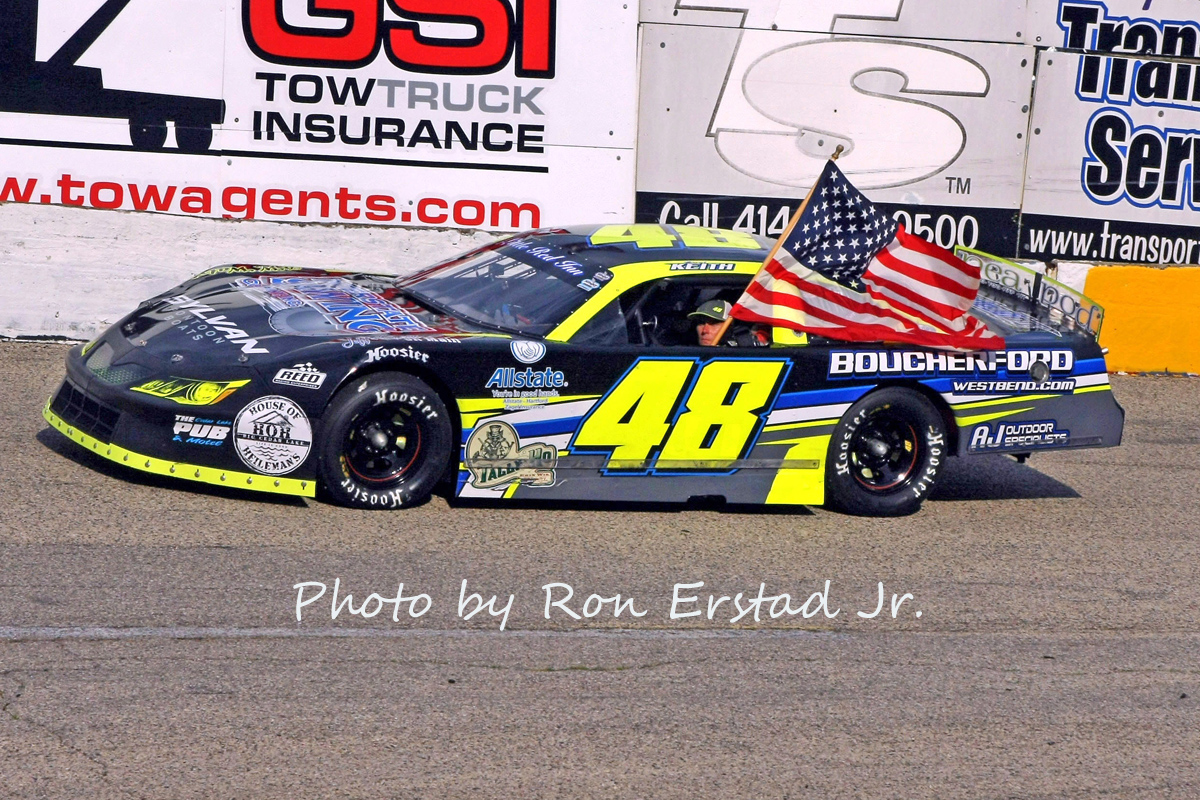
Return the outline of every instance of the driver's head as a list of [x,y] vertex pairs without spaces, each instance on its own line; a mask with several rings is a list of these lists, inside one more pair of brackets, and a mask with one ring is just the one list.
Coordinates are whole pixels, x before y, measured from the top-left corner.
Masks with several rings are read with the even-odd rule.
[[731,309],[731,304],[723,300],[714,299],[701,304],[695,311],[691,312],[688,316],[696,326],[698,344],[702,346],[716,346],[718,342],[718,335],[722,326],[729,317]]

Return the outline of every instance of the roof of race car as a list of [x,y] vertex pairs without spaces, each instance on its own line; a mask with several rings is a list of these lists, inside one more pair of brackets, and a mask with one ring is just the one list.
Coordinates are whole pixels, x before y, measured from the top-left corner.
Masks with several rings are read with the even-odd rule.
[[557,252],[566,252],[585,266],[600,269],[637,262],[686,261],[726,262],[730,261],[763,262],[774,242],[751,233],[724,229],[666,225],[646,223],[574,226],[564,228],[542,229],[518,235],[503,242],[501,246],[512,246],[523,240],[551,248]]

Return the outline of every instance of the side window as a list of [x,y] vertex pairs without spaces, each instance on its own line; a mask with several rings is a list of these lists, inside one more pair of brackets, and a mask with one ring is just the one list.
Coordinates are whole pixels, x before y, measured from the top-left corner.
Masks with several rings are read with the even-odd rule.
[[740,297],[749,278],[743,275],[718,278],[711,276],[689,276],[665,278],[632,288],[600,310],[572,337],[571,342],[599,346],[681,347],[698,345],[695,323],[687,316],[703,303],[713,300],[725,300],[733,304]]
[[572,338],[571,342],[600,346],[617,346],[630,344],[630,339],[626,324],[626,318],[621,306],[621,299],[619,296],[598,312],[580,328]]
[[703,304],[713,300],[723,300],[733,304],[741,295],[750,277],[743,275],[718,278],[711,276],[679,277],[662,279],[651,286],[638,305],[631,310],[637,320],[644,338],[643,343],[649,346],[673,347],[698,345],[696,323],[687,316]]

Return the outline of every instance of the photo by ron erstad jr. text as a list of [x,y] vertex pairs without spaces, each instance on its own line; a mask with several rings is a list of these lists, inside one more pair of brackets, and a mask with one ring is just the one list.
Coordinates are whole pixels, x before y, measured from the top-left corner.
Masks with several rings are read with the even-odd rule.
[[[611,620],[666,622],[705,620],[729,625],[818,618],[829,620],[845,615],[847,619],[875,620],[918,619],[923,616],[912,593],[887,591],[882,581],[868,587],[835,587],[832,580],[817,581],[811,588],[792,587],[787,591],[769,590],[766,582],[760,582],[757,589],[727,593],[707,589],[704,580],[677,582],[659,595],[641,598],[615,593],[594,592],[584,596],[567,582],[549,582],[528,592],[528,599],[518,604],[516,593],[500,595],[476,591],[463,578],[456,597],[445,598],[463,622],[485,613],[499,622],[499,631],[508,630],[510,619],[607,622]],[[331,585],[318,580],[294,583],[296,623],[322,617],[327,608],[330,620],[353,617],[390,619],[393,624],[426,616],[438,601],[428,592],[413,590],[400,581],[394,591],[359,593],[360,601],[337,577]]]

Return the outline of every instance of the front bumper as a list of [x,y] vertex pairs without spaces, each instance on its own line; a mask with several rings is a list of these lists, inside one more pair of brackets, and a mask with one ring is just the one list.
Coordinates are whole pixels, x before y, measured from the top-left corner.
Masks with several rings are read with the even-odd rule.
[[[229,442],[212,449],[183,446],[170,440],[171,423],[181,414],[209,413],[218,416],[230,416],[217,407],[188,408],[155,398],[130,397],[133,393],[116,386],[101,385],[85,370],[81,350],[75,347],[67,357],[67,377],[43,410],[43,416],[52,427],[83,448],[111,461],[133,469],[158,475],[247,490],[306,497],[315,497],[316,483],[306,463],[300,476],[273,476],[244,471]],[[198,458],[187,458],[193,452]]]

